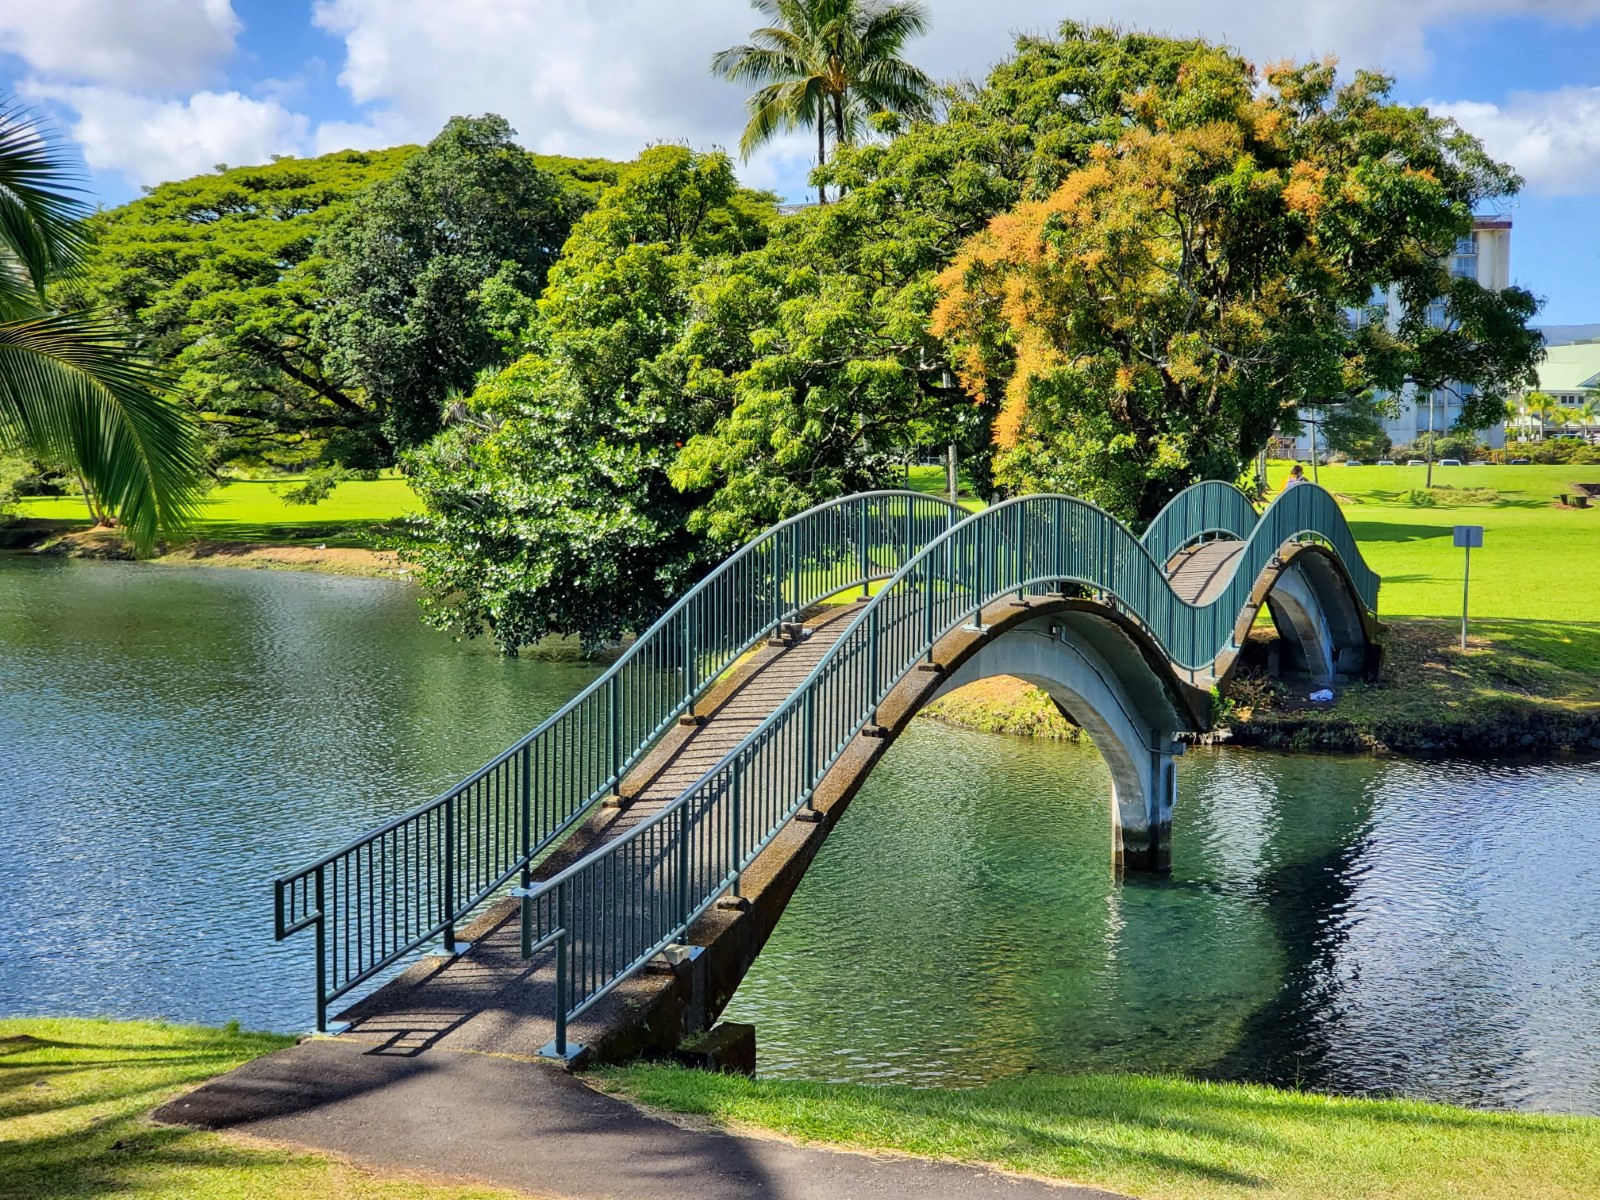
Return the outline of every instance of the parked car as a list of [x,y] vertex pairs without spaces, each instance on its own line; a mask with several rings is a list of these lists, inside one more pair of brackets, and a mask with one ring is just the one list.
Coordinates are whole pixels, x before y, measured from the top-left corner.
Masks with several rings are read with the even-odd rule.
[[1529,458],[1523,457],[1509,459],[1509,465],[1529,465],[1531,461]]
[[1458,467],[1462,465],[1461,460],[1453,458],[1440,459],[1438,465],[1443,466]]
[[1426,464],[1424,460],[1418,459],[1408,459],[1405,465],[1409,467],[1425,466]]
[[1396,464],[1394,460],[1385,458],[1377,461],[1376,465],[1381,466],[1395,466]]
[[1344,464],[1347,466],[1361,466],[1365,465],[1361,461],[1352,459],[1347,459]]

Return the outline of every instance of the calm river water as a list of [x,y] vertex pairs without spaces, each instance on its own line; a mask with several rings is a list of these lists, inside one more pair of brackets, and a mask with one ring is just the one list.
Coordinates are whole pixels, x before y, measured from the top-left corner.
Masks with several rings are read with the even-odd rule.
[[[1027,1070],[1167,1070],[1348,1091],[1398,1092],[1484,1105],[1600,1113],[1600,765],[1490,765],[1218,752],[1183,759],[1171,880],[1117,886],[1109,879],[1108,777],[1094,751],[918,725],[890,753],[818,860],[727,1015],[756,1023],[764,1073],[834,1079],[964,1085]],[[549,658],[506,659],[423,628],[405,584],[302,574],[0,559],[0,1012],[151,1016],[292,1030],[310,1025],[310,940],[272,943],[269,877],[394,814],[479,764],[556,707],[593,675],[588,665]]]

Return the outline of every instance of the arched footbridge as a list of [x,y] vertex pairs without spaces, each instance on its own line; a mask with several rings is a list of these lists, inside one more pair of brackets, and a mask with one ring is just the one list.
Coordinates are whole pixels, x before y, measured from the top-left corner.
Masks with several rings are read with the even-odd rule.
[[[970,515],[940,499],[912,492],[875,492],[828,502],[770,529],[720,565],[632,644],[604,674],[536,730],[452,790],[275,882],[277,938],[308,931],[315,937],[317,1025],[414,1045],[444,1045],[615,1058],[677,1040],[714,1019],[759,950],[821,843],[892,740],[929,700],[982,677],[1010,674],[1038,685],[1089,735],[1110,766],[1113,859],[1121,872],[1165,871],[1182,733],[1206,729],[1211,689],[1228,676],[1263,605],[1279,630],[1286,664],[1319,685],[1375,670],[1377,587],[1332,496],[1310,483],[1290,489],[1261,512],[1231,485],[1204,482],[1178,495],[1140,537],[1097,507],[1067,496],[1024,496]],[[435,953],[329,1022],[330,1005],[431,944]]]

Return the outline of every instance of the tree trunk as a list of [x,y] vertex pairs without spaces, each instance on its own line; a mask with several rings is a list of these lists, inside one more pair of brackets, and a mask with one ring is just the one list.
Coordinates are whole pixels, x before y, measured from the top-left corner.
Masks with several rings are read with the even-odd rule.
[[949,499],[952,504],[958,503],[959,487],[959,475],[956,443],[953,441],[948,444],[946,459],[946,480]]
[[1426,474],[1425,487],[1431,490],[1434,453],[1435,432],[1434,401],[1435,391],[1430,389],[1428,404],[1428,439],[1426,457]]
[[[825,165],[825,134],[826,122],[825,118],[819,116],[817,123],[818,157],[818,164],[819,168]],[[819,182],[818,189],[819,204],[825,205],[827,201],[825,186]]]

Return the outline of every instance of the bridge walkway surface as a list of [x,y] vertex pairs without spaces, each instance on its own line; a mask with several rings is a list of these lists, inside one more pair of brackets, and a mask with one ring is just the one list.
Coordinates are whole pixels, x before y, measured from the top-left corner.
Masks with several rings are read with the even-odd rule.
[[[552,948],[522,959],[518,901],[509,898],[496,903],[461,934],[471,951],[454,957],[428,957],[339,1016],[350,1027],[342,1036],[396,1050],[451,1049],[533,1056],[554,1037],[555,977]],[[635,828],[673,801],[749,734],[809,676],[854,614],[855,605],[839,605],[816,613],[793,643],[773,639],[710,691],[686,720],[632,773],[619,790],[620,805],[605,807],[534,873],[535,882],[552,877],[585,854]],[[630,1021],[641,1006],[650,1003],[671,977],[644,975],[621,985],[614,1000],[569,1026],[570,1036],[583,1045],[605,1046],[619,1021]],[[630,865],[658,874],[671,866],[655,859]],[[618,895],[633,895],[637,889],[621,886]]]

